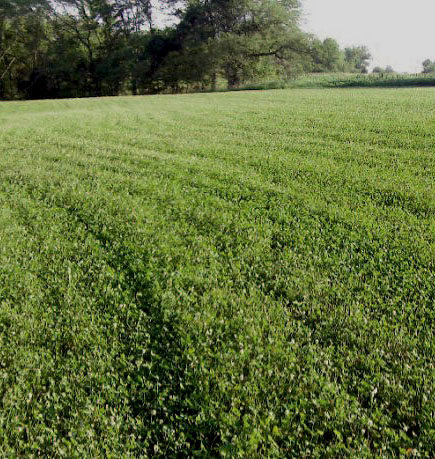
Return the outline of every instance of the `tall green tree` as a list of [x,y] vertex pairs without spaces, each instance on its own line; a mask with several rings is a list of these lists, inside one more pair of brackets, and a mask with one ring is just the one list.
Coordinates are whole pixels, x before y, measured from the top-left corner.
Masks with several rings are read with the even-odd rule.
[[[181,91],[187,88],[215,88],[218,80],[225,79],[229,87],[236,87],[247,80],[267,76],[287,76],[299,72],[325,72],[343,70],[359,72],[366,70],[369,54],[365,47],[347,48],[343,54],[335,40],[327,39],[322,42],[315,37],[302,32],[299,26],[300,9],[299,0],[15,0],[0,0],[0,98],[22,97],[27,98],[115,95],[127,91],[135,93],[153,93],[163,91]],[[171,26],[161,27],[156,17],[156,10],[163,11],[174,18]]]
[[[224,76],[230,87],[236,86],[253,73],[261,60],[267,58],[276,62],[285,61],[293,52],[302,53],[302,34],[298,28],[299,4],[297,0],[195,0],[185,2],[183,9],[179,10],[180,21],[177,27],[177,33],[182,39],[182,46],[178,54],[186,56],[192,53],[202,57],[196,62],[199,67],[195,73],[200,78],[207,78],[213,82],[218,74]],[[207,68],[203,67],[206,62]]]
[[333,38],[326,38],[323,42],[314,36],[310,37],[310,54],[311,60],[305,60],[305,69],[309,71],[318,72],[331,72],[338,71],[342,68],[344,59],[338,43]]
[[429,60],[431,59],[426,59],[422,64],[423,68],[422,73],[434,73],[435,71],[435,61]]
[[346,70],[348,71],[362,73],[368,73],[368,69],[369,63],[372,57],[369,51],[366,46],[357,46],[345,48],[345,56]]
[[31,74],[35,72],[39,65],[43,55],[46,42],[46,35],[47,19],[50,14],[50,4],[45,0],[1,0],[0,5],[0,97],[15,97],[29,80]]

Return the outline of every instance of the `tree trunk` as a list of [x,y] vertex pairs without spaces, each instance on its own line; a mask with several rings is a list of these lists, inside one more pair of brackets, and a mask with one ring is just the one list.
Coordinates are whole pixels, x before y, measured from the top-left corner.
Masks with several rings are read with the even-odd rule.
[[217,89],[217,75],[215,70],[212,74],[211,83],[211,89],[212,91],[216,91]]
[[237,88],[240,84],[241,82],[240,77],[237,66],[233,64],[228,64],[225,69],[225,75],[229,89]]

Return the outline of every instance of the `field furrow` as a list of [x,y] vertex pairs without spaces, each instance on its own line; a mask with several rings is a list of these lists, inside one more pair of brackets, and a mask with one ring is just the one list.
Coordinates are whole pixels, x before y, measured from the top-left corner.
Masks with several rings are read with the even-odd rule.
[[294,90],[177,96],[137,97],[8,103],[0,107],[0,456],[101,457],[401,457],[408,454],[429,458],[435,449],[435,179],[435,93],[433,89],[353,90]]

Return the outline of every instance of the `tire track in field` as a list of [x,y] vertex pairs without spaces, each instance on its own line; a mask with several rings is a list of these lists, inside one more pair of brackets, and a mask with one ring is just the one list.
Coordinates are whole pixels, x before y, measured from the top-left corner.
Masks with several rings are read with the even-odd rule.
[[[165,168],[153,166],[154,161],[179,167],[187,167],[191,170],[222,178],[230,178],[233,182],[235,176],[243,179],[245,187],[248,183],[261,189],[265,185],[269,187],[277,185],[282,191],[296,193],[300,196],[307,196],[313,192],[313,183],[320,187],[318,192],[324,197],[345,200],[345,202],[358,202],[363,205],[368,201],[381,210],[395,208],[419,218],[427,218],[435,213],[435,202],[433,196],[433,187],[429,186],[421,193],[398,191],[396,183],[391,184],[386,181],[388,169],[382,174],[377,173],[378,167],[367,166],[364,175],[356,164],[352,169],[346,168],[349,178],[342,174],[344,167],[337,167],[337,158],[327,167],[320,167],[307,160],[299,153],[294,153],[302,161],[297,167],[285,156],[276,161],[254,157],[246,163],[247,169],[242,168],[236,159],[226,158],[213,159],[201,155],[170,152],[153,149],[140,148],[127,142],[118,147],[105,145],[101,148],[94,145],[82,146],[83,154],[87,154],[89,147],[93,152],[92,156],[69,157],[67,162],[85,169],[92,166],[105,171],[123,175],[144,176],[145,170],[149,171],[151,165],[154,170]],[[61,148],[77,146],[71,138],[70,142],[59,142]],[[123,153],[123,146],[135,149],[135,155]],[[62,159],[59,155],[54,155],[52,161],[56,163]],[[402,185],[407,183],[408,177],[403,176]],[[50,161],[50,157],[44,154],[44,160]],[[330,159],[325,158],[326,165]],[[326,176],[324,169],[329,171]],[[165,173],[170,174],[166,168]],[[245,177],[248,171],[249,177]]]
[[[120,215],[108,215],[106,219],[102,218],[100,203],[82,202],[75,196],[66,194],[45,200],[43,189],[41,195],[29,194],[25,201],[16,200],[13,209],[16,221],[25,228],[34,248],[34,253],[38,254],[45,241],[41,222],[35,222],[27,208],[30,204],[40,215],[54,211],[61,226],[73,233],[75,227],[82,226],[85,230],[86,238],[91,237],[98,245],[104,261],[112,271],[112,289],[121,289],[125,308],[114,302],[110,304],[101,304],[97,314],[105,314],[104,322],[116,321],[121,331],[116,353],[116,380],[125,381],[127,398],[119,401],[119,405],[128,404],[125,420],[125,438],[135,434],[138,439],[135,449],[135,455],[164,456],[165,446],[174,452],[183,447],[182,442],[188,441],[193,449],[200,450],[202,444],[212,445],[218,441],[215,427],[205,422],[198,431],[194,421],[198,412],[196,407],[186,403],[186,399],[192,401],[191,392],[198,391],[195,380],[185,372],[189,367],[179,321],[176,315],[163,309],[154,286],[155,276],[150,267],[147,247],[141,246],[127,225],[117,226],[119,220],[126,222]],[[64,344],[54,342],[52,351],[59,365],[68,354],[68,335]],[[38,273],[41,284],[49,293],[52,286],[43,273]],[[98,282],[97,274],[92,278],[87,283]],[[63,317],[62,303],[56,311]],[[58,425],[59,433],[65,436],[62,425]],[[63,413],[63,419],[68,421],[68,413]],[[58,322],[62,329],[68,325]],[[104,390],[100,387],[101,395],[104,399]],[[26,196],[25,190],[21,189],[21,194]],[[83,241],[78,239],[79,248]]]

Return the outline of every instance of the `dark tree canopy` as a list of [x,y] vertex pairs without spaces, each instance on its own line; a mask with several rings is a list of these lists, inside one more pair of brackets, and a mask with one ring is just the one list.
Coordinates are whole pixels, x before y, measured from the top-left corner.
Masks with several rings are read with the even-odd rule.
[[[220,82],[225,81],[229,87],[236,87],[251,79],[267,76],[286,77],[300,72],[365,71],[370,55],[365,48],[348,48],[343,52],[334,39],[319,40],[314,36],[302,32],[299,26],[300,8],[299,0],[11,0],[0,0],[0,98],[28,98],[71,97],[147,93],[201,89],[212,89]],[[171,18],[170,25],[162,26],[160,18],[162,13]]]

